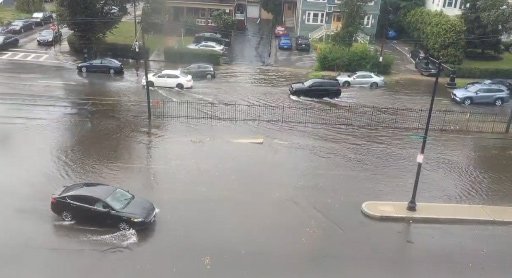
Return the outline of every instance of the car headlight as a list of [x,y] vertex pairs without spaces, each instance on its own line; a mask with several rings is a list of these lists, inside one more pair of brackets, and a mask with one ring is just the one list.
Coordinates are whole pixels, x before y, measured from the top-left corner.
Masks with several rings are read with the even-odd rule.
[[145,219],[139,218],[131,218],[131,221],[136,222],[140,222],[144,220]]

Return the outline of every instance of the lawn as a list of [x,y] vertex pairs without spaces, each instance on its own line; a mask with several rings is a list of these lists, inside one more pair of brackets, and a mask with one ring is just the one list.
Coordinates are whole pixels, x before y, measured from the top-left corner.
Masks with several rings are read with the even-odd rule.
[[14,8],[9,8],[1,6],[0,7],[0,25],[2,25],[6,23],[7,22],[12,21],[16,19],[20,19],[30,17],[30,15],[16,11]]
[[508,52],[506,52],[500,57],[504,58],[501,60],[493,61],[489,61],[473,60],[465,59],[463,63],[464,66],[472,67],[485,68],[512,68],[512,54]]
[[[134,23],[130,21],[123,21],[118,24],[117,28],[113,29],[106,37],[106,41],[112,43],[128,44],[131,45],[134,43]],[[150,51],[150,54],[160,47],[164,46],[164,36],[160,35],[146,35],[146,44]],[[141,42],[141,39],[139,35],[139,42]]]

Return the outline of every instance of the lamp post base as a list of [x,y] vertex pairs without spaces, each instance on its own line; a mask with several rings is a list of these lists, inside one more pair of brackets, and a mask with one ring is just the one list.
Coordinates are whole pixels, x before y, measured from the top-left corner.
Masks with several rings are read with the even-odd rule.
[[408,203],[407,208],[408,211],[415,212],[416,210],[416,202],[414,200],[410,200]]

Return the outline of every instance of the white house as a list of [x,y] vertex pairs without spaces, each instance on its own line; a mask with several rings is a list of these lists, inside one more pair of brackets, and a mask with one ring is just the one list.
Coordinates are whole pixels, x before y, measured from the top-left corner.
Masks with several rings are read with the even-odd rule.
[[[462,13],[462,10],[464,6],[464,0],[425,0],[425,7],[428,9],[433,10],[442,11],[446,14],[451,15],[458,15]],[[512,4],[512,0],[508,0],[510,1],[508,2]]]

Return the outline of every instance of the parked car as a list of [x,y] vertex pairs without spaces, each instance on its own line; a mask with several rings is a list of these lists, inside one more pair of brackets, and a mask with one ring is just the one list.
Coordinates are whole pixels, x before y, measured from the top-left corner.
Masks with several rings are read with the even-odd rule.
[[38,45],[53,45],[56,43],[60,42],[62,38],[62,32],[57,30],[55,31],[49,30],[45,30],[41,32],[38,35],[36,40]]
[[214,51],[220,53],[224,53],[225,51],[225,47],[221,45],[214,42],[200,42],[202,43],[191,44],[187,46],[188,48],[193,49],[198,49],[209,50]]
[[308,37],[304,36],[297,36],[295,40],[295,44],[296,50],[298,50],[310,51],[310,41]]
[[291,84],[289,88],[290,95],[297,96],[301,96],[313,98],[325,98],[327,97],[332,99],[337,98],[341,95],[341,90],[339,82],[336,80],[316,79],[312,79],[304,82]]
[[51,196],[51,203],[50,207],[52,212],[59,216],[65,221],[85,221],[94,223],[101,226],[110,226],[119,228],[121,230],[140,229],[148,226],[155,221],[158,210],[156,208],[153,203],[141,197],[137,197],[129,192],[120,188],[106,184],[94,183],[81,183],[63,187],[55,194]]
[[209,64],[193,64],[179,70],[183,73],[190,75],[194,78],[203,78],[210,79],[215,78],[216,74],[213,65]]
[[289,36],[285,35],[287,36],[283,36],[279,37],[278,42],[278,48],[281,50],[285,49],[290,50],[294,49],[293,48],[292,42]]
[[[164,70],[157,73],[153,73],[148,75],[148,80],[147,85],[150,87],[165,87],[176,88],[182,90],[186,88],[193,88],[193,80],[191,75],[185,74],[178,70]],[[145,86],[145,81],[143,78],[142,85]]]
[[34,24],[29,20],[25,20],[27,19],[23,20],[16,20],[8,27],[7,32],[13,34],[19,34],[25,32],[29,30],[33,30],[34,28]]
[[97,72],[114,74],[119,73],[123,73],[124,69],[122,63],[116,60],[109,58],[104,58],[102,59],[98,59],[82,63],[77,66],[77,70],[84,73],[89,72]]
[[499,107],[510,100],[509,92],[506,87],[496,84],[474,84],[466,87],[453,90],[451,96],[453,101],[467,105],[475,103],[487,103],[494,104]]
[[199,33],[201,34],[196,34],[194,37],[193,43],[200,43],[205,41],[212,42],[222,45],[225,47],[230,47],[231,43],[232,42],[228,39],[224,38],[219,34],[215,33]]
[[419,60],[417,59],[421,59],[427,56],[426,55],[421,49],[416,48],[412,50],[411,50],[410,54],[410,58],[414,61]]
[[12,35],[6,34],[4,35],[0,35],[0,50],[5,50],[11,47],[17,47],[19,44],[19,39]]
[[34,12],[30,20],[35,26],[43,26],[43,25],[51,23],[53,20],[53,16],[51,13],[47,12],[36,12],[35,14]]
[[425,58],[420,58],[415,61],[415,68],[419,71],[421,75],[428,76],[435,76],[438,70],[436,65]]
[[491,80],[478,81],[466,83],[468,84],[465,86],[469,86],[477,84],[496,84],[505,86],[508,89],[509,93],[512,92],[512,83],[506,80],[502,79],[489,79]]
[[355,86],[368,86],[371,88],[377,88],[385,84],[383,76],[370,72],[362,71],[358,71],[358,72],[340,75],[336,78],[340,84],[344,87]]
[[280,37],[286,35],[288,35],[288,32],[285,26],[281,25],[279,25],[275,27],[274,33],[275,37]]

